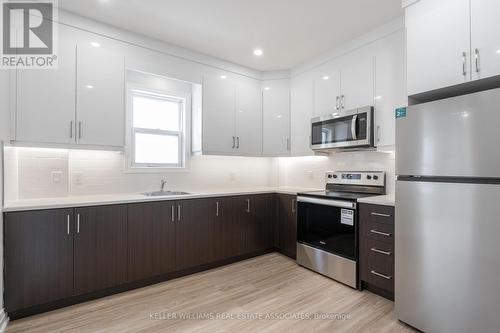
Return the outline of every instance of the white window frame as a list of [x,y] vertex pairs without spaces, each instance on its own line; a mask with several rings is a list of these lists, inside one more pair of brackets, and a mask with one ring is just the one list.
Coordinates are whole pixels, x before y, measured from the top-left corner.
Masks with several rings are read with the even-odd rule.
[[[129,173],[151,173],[178,172],[189,171],[189,158],[190,136],[191,94],[183,92],[167,91],[159,91],[141,86],[129,84],[127,90],[127,112],[126,123],[127,127],[126,148],[126,164],[125,171]],[[139,96],[171,101],[179,103],[180,111],[180,131],[173,131],[157,129],[141,128],[135,128],[133,125],[133,100],[134,96]],[[171,135],[179,137],[179,159],[180,163],[135,163],[135,133],[155,134],[160,135]]]

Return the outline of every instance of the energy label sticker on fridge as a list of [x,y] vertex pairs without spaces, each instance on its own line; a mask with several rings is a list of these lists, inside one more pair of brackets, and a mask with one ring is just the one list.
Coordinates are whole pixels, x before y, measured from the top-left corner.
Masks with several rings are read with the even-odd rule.
[[352,226],[354,225],[354,212],[353,210],[341,209],[341,224]]

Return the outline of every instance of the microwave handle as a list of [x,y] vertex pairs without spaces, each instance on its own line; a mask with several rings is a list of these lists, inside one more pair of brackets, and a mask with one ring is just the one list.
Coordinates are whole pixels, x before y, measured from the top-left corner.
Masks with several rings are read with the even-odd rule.
[[356,126],[358,117],[358,115],[354,115],[352,118],[351,127],[351,131],[353,140],[357,140]]

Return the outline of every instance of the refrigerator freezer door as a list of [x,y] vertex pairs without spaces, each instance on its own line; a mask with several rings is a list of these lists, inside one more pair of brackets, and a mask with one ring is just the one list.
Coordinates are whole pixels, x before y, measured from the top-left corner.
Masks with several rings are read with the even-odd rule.
[[500,242],[500,185],[432,183],[405,181],[397,181],[395,244],[395,298],[396,312],[399,319],[425,332],[500,332],[500,290],[499,286],[500,264],[499,246]]
[[411,106],[407,108],[406,116],[398,117],[396,121],[396,175],[407,175],[465,177],[500,177],[500,89],[495,89],[478,93],[422,104]]

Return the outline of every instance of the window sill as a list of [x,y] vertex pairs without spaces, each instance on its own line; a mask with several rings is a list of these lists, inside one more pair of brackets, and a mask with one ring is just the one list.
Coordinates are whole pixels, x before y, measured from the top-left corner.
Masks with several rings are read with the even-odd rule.
[[124,173],[131,174],[155,174],[176,173],[189,173],[192,171],[187,167],[133,167],[127,167],[124,169]]

